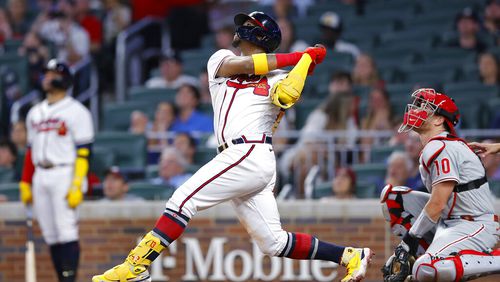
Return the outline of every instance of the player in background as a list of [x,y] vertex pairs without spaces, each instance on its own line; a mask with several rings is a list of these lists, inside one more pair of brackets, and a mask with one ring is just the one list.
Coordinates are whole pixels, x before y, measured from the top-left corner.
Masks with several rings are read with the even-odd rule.
[[42,85],[47,95],[45,100],[34,106],[29,112],[26,119],[29,147],[26,154],[20,185],[20,196],[23,203],[27,205],[34,204],[34,213],[39,223],[45,242],[49,245],[51,257],[60,282],[71,282],[76,280],[80,249],[78,241],[77,206],[83,201],[83,193],[86,189],[86,178],[89,166],[88,160],[94,136],[93,124],[90,112],[80,103],[66,94],[72,83],[73,78],[67,65],[52,58],[48,63],[45,70]]
[[[347,267],[347,276],[341,281],[360,281],[364,276],[373,252],[367,248],[344,247],[322,241],[308,234],[286,232],[282,228],[275,198],[273,192],[276,176],[276,164],[272,144],[272,134],[279,121],[284,109],[291,107],[300,97],[308,72],[324,59],[326,52],[323,46],[307,48],[304,52],[281,54],[271,54],[280,44],[281,34],[278,26],[274,20],[262,12],[254,12],[248,15],[242,14],[235,15],[236,32],[233,43],[241,52],[241,56],[236,56],[230,50],[224,49],[218,51],[211,56],[207,65],[212,103],[214,110],[214,126],[219,145],[219,154],[176,190],[166,204],[166,208],[154,227],[128,255],[125,262],[93,278],[93,282],[126,281],[151,281],[147,268],[164,249],[182,234],[189,221],[197,212],[230,200],[240,221],[264,254],[299,259],[332,261]],[[277,70],[288,66],[294,66],[289,73]]]
[[381,199],[383,212],[394,233],[403,237],[401,242],[382,270],[386,281],[403,281],[411,274],[413,279],[419,281],[461,281],[500,272],[500,249],[492,250],[500,238],[498,217],[495,213],[492,197],[481,160],[467,145],[465,141],[457,137],[454,128],[459,120],[459,111],[453,100],[444,94],[438,93],[433,89],[418,89],[412,95],[413,102],[407,106],[403,123],[399,129],[400,133],[412,130],[418,133],[424,147],[419,160],[422,179],[429,193],[414,191],[407,187],[387,185],[382,192]]

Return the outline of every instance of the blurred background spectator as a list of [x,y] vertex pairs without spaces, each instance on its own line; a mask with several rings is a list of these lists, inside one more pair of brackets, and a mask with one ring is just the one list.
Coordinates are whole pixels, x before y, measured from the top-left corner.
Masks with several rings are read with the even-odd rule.
[[13,34],[12,27],[11,27],[7,16],[5,10],[1,9],[0,10],[0,43],[4,43],[6,39],[11,39]]
[[217,50],[220,49],[227,49],[232,51],[235,55],[239,55],[239,51],[234,47],[232,45],[233,40],[235,31],[234,25],[227,25],[218,29],[215,33],[215,46]]
[[22,45],[19,47],[18,52],[19,55],[27,58],[29,66],[29,73],[30,85],[35,88],[41,90],[40,78],[43,74],[43,69],[45,65],[49,58],[49,50],[43,43],[41,38],[37,33],[32,31],[27,34],[24,38]]
[[326,200],[333,199],[350,199],[356,197],[356,176],[354,172],[351,168],[346,167],[342,167],[338,169],[335,177],[331,184],[332,193],[333,193],[331,197],[321,198]]
[[151,129],[151,124],[149,123],[149,119],[147,115],[143,112],[138,110],[136,110],[131,113],[130,120],[130,125],[129,132],[133,133],[134,134],[145,135],[147,131]]
[[7,169],[13,169],[15,165],[15,163],[17,159],[17,149],[15,145],[9,140],[7,139],[2,139],[4,140],[0,140],[0,168]]
[[380,79],[375,62],[372,57],[366,54],[360,54],[356,59],[354,69],[353,67],[352,77],[354,85],[373,87],[378,85],[380,83]]
[[152,77],[145,83],[146,87],[153,88],[163,88],[176,89],[180,87],[185,84],[197,85],[197,81],[194,77],[184,74],[183,73],[183,63],[181,58],[179,54],[175,53],[176,54],[166,55],[161,58],[160,67],[160,72],[159,76]]
[[159,175],[157,178],[151,179],[151,183],[157,185],[166,185],[174,188],[178,188],[180,186],[190,178],[193,175],[185,172],[188,164],[182,153],[173,147],[168,147],[163,150],[160,158],[159,167]]
[[498,85],[500,82],[500,72],[499,68],[498,59],[492,54],[487,52],[479,55],[479,59],[478,60],[480,77],[482,82],[487,85]]
[[451,40],[448,44],[448,46],[453,47],[457,47],[478,52],[483,52],[487,47],[486,43],[479,37],[480,27],[481,29],[478,15],[474,12],[472,8],[466,6],[456,17],[456,29],[458,33],[458,37]]
[[135,195],[128,194],[129,187],[128,182],[126,175],[122,173],[119,167],[113,166],[108,169],[105,176],[103,183],[103,191],[104,197],[100,200],[105,202],[116,201],[139,201],[143,199]]
[[295,28],[292,22],[286,18],[280,18],[277,22],[280,28],[282,37],[281,43],[279,47],[276,52],[278,53],[299,52],[304,50],[309,46],[304,40],[298,39],[295,30]]
[[353,82],[350,74],[349,73],[340,71],[341,72],[335,72],[331,77],[328,88],[329,95],[334,95],[338,93],[352,93],[353,91]]
[[196,141],[192,136],[187,133],[183,132],[185,133],[180,133],[176,134],[176,135],[173,142],[173,147],[181,153],[185,160],[188,166],[189,165],[193,165],[194,163],[194,158],[196,151]]
[[336,12],[328,11],[321,15],[319,20],[319,24],[321,31],[321,43],[327,47],[331,51],[339,52],[344,53],[348,53],[355,57],[359,56],[361,52],[357,46],[341,39],[343,28],[343,24],[341,18]]
[[96,53],[100,51],[103,41],[103,28],[101,20],[95,16],[91,13],[90,4],[90,0],[74,0],[74,12],[75,18],[79,25],[84,28],[87,32],[89,36],[90,42],[90,50],[92,53]]
[[24,151],[27,147],[27,130],[26,125],[24,121],[18,121],[11,125],[10,141],[15,145],[15,146],[18,152],[24,152]]
[[387,160],[387,171],[384,182],[377,185],[377,194],[381,194],[380,193],[386,184],[390,184],[394,186],[406,186],[412,188],[409,184],[408,181],[410,173],[413,169],[413,164],[411,159],[408,154],[402,151],[394,151]]
[[486,30],[494,39],[495,44],[499,46],[499,42],[500,36],[499,38],[500,22],[500,4],[498,0],[488,0],[484,10],[484,26]]
[[[161,102],[157,105],[156,109],[153,122],[151,128],[151,133],[156,134],[154,133],[161,134],[165,134],[171,129],[174,122],[177,114],[177,110],[174,105],[170,102]],[[160,145],[163,148],[167,143],[166,138],[157,137],[149,140],[149,146],[152,147]]]
[[7,5],[7,16],[12,30],[12,34],[13,38],[18,39],[22,39],[25,34],[30,30],[31,20],[28,15],[27,3],[26,0],[8,0]]
[[178,110],[176,118],[172,125],[171,130],[175,132],[198,132],[213,133],[213,122],[212,118],[199,111],[198,108],[201,96],[199,91],[194,85],[184,84],[177,91],[175,101],[177,110]]

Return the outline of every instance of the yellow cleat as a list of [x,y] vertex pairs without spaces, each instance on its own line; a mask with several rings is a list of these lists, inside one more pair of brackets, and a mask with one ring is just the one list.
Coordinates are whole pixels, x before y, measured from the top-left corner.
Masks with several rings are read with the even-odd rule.
[[111,269],[110,269],[101,275],[97,275],[92,278],[92,282],[151,282],[151,279],[146,267],[141,265],[135,266],[127,262],[125,262]]
[[341,261],[341,265],[346,267],[347,273],[345,277],[340,282],[346,282],[361,281],[365,277],[367,270],[368,266],[371,262],[372,256],[374,255],[372,251],[368,248],[357,248],[347,247],[344,251]]
[[148,269],[152,262],[165,248],[158,237],[154,236],[151,232],[145,235],[141,241],[129,254],[125,262],[107,271],[101,275],[97,275],[92,278],[92,282],[141,282],[146,281],[150,282],[151,280]]

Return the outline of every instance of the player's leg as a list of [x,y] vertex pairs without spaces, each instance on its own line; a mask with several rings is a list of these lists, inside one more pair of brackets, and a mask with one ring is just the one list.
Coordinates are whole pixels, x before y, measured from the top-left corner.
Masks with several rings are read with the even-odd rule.
[[[380,199],[382,206],[382,210],[385,220],[390,223],[391,229],[394,235],[402,237],[406,234],[423,209],[428,200],[429,200],[430,194],[418,191],[415,191],[407,187],[399,186],[386,185],[381,193]],[[417,256],[423,254],[433,239],[435,231],[435,229],[424,236],[423,240],[420,241],[420,246],[417,252]]]
[[[152,262],[166,247],[183,233],[190,219],[199,211],[213,206],[233,198],[263,189],[271,179],[274,166],[274,154],[268,150],[268,146],[241,144],[227,149],[197,171],[189,180],[176,190],[167,203],[164,213],[160,216],[151,232],[147,233],[138,245],[130,253],[124,263],[108,271],[102,275],[94,276],[93,282],[120,281],[120,278],[129,281],[148,281],[149,277],[147,269]],[[262,165],[273,165],[272,169],[263,169]]]
[[67,192],[70,187],[72,178],[72,168],[68,166],[51,169],[47,174],[47,186],[50,187],[51,201],[53,214],[51,215],[54,219],[54,223],[57,239],[57,246],[53,255],[58,264],[59,272],[58,270],[59,281],[64,282],[71,282],[76,281],[80,252],[78,233],[78,229],[77,210],[69,208],[66,198]]
[[33,203],[34,213],[40,226],[40,227],[44,240],[49,247],[52,261],[58,277],[60,276],[61,270],[61,260],[59,254],[60,245],[57,240],[57,233],[54,214],[57,212],[53,208],[52,201],[50,196],[51,194],[48,189],[47,182],[49,180],[45,169],[37,169],[33,177],[33,196],[34,200]]
[[279,256],[297,259],[322,260],[335,262],[348,268],[348,274],[342,281],[355,281],[364,277],[367,266],[373,253],[367,248],[355,248],[340,246],[330,243],[322,241],[315,237],[308,234],[301,233],[287,232],[282,229],[276,201],[273,194],[274,178],[265,189],[256,193],[235,199],[232,201],[239,219],[250,235],[258,245],[262,252],[270,256]]
[[[436,233],[434,240],[425,254],[419,257],[416,261],[413,267],[413,277],[420,281],[434,281],[437,279],[440,281],[459,281],[495,273],[500,273],[500,250],[489,252],[495,246],[498,240],[496,229],[499,225],[492,221],[473,222],[462,220],[447,220],[445,224],[441,223]],[[439,276],[435,275],[439,272]]]

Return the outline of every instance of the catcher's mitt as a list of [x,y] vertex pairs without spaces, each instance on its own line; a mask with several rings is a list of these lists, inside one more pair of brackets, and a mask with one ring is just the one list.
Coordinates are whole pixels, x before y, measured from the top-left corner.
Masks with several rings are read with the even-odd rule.
[[415,261],[415,257],[409,254],[409,250],[405,244],[401,244],[395,249],[395,253],[390,257],[381,270],[383,274],[384,280],[386,282],[396,282],[411,281],[412,267]]

